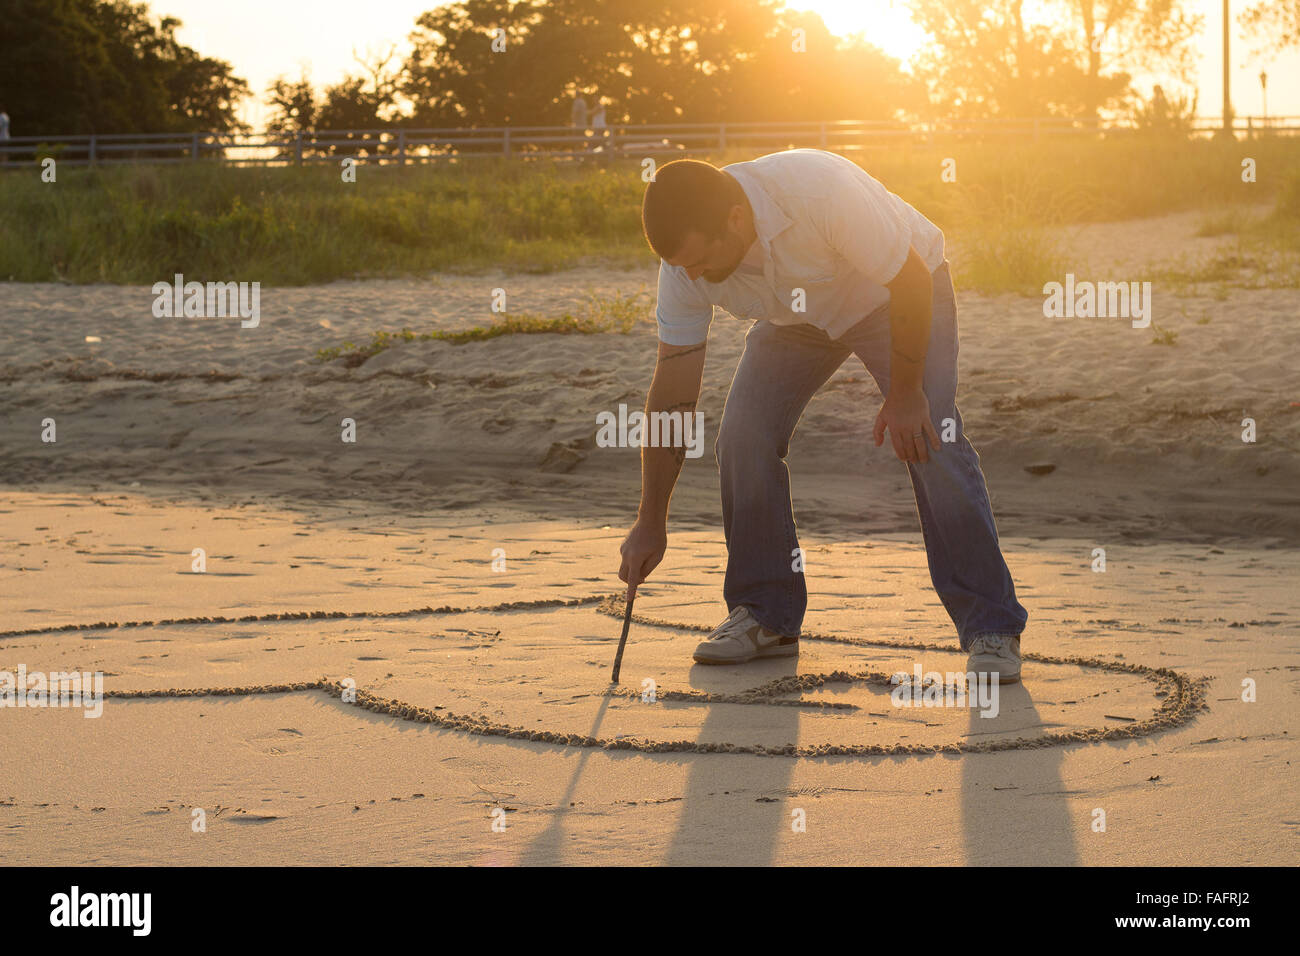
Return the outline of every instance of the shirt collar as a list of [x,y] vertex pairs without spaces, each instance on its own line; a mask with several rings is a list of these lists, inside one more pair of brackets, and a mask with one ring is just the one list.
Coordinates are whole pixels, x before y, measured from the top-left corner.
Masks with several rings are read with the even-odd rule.
[[725,167],[724,171],[735,177],[740,184],[753,210],[756,232],[760,242],[765,249],[770,245],[770,241],[794,223],[772,199],[757,178],[743,168],[749,163],[739,163]]

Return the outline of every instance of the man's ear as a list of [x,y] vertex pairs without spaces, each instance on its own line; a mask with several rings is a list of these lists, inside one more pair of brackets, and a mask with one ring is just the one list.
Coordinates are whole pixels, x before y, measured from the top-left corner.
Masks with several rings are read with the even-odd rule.
[[738,204],[732,206],[729,212],[727,223],[727,228],[729,232],[737,234],[743,234],[744,228],[744,208]]

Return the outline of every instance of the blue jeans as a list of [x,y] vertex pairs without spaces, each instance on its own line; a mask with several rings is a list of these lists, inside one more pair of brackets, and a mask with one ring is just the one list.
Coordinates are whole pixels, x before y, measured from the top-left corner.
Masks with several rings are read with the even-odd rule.
[[[851,353],[858,355],[884,395],[889,391],[890,334],[887,305],[870,314],[838,340],[812,325],[779,326],[760,320],[751,327],[727,399],[715,449],[720,475],[724,524],[729,556],[723,594],[729,609],[745,605],[765,628],[797,637],[808,602],[803,572],[793,570],[798,542],[789,490],[788,443],[808,402]],[[946,261],[933,275],[933,314],[923,382],[936,433],[944,437],[944,418],[956,421],[956,440],[931,451],[929,463],[908,463],[933,584],[955,626],[963,650],[978,636],[1021,634],[1027,619],[1003,557],[978,456],[965,436],[956,404],[958,332],[955,296]],[[883,448],[893,454],[888,438]]]

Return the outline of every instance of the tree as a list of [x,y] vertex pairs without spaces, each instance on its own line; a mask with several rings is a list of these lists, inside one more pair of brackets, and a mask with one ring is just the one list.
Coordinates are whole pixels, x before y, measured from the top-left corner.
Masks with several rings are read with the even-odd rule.
[[[295,82],[280,76],[267,88],[265,101],[272,111],[267,125],[270,131],[292,133],[355,130],[378,130],[395,125],[402,120],[397,103],[400,74],[389,66],[395,55],[395,48],[382,55],[353,56],[367,76],[347,75],[339,82],[325,88],[322,96],[318,97],[305,70]],[[331,145],[307,146],[309,151],[322,155],[384,152],[385,148],[370,136],[349,134],[341,138],[331,137]]]
[[1248,35],[1258,43],[1261,52],[1276,53],[1292,47],[1300,47],[1300,0],[1264,0],[1242,13],[1240,20]]
[[1023,0],[909,0],[914,21],[931,36],[931,41],[918,55],[915,68],[928,85],[935,113],[961,118],[1014,117],[1075,114],[1079,109],[1083,72],[1075,62],[1062,38],[1044,25],[1025,21]]
[[[526,65],[521,71],[517,52],[530,28],[540,19],[540,0],[465,0],[432,9],[419,17],[410,39],[414,47],[404,66],[402,92],[414,105],[412,125],[424,127],[498,125],[505,122],[519,122],[528,110],[520,101],[537,100],[543,80],[528,76]],[[502,31],[507,53],[494,53],[492,43],[496,30]],[[555,48],[557,57],[566,54],[563,44]]]
[[[415,126],[563,125],[574,94],[603,100],[610,124],[786,119],[888,118],[908,102],[918,103],[914,84],[902,74],[899,64],[859,38],[837,41],[817,15],[783,10],[777,0],[463,0],[427,12],[418,19],[401,89],[413,104]],[[794,29],[803,29],[806,53],[792,50]]]
[[[1022,0],[909,0],[915,21],[933,37],[917,64],[940,111],[962,116],[1063,116],[1095,121],[1102,112],[1118,112],[1132,101],[1132,69],[1165,73],[1179,80],[1189,79],[1192,62],[1191,40],[1200,26],[1200,18],[1186,14],[1183,0],[1043,0],[1035,5]],[[1025,11],[1035,9],[1039,17],[1031,23]]]
[[315,93],[308,73],[305,69],[298,80],[289,80],[282,76],[276,78],[267,89],[264,102],[272,109],[267,124],[268,131],[296,133],[315,129],[318,110]]
[[1122,72],[1103,74],[1103,63],[1118,69],[1129,70],[1140,66],[1146,73],[1157,73],[1185,85],[1191,84],[1194,67],[1192,40],[1202,27],[1203,17],[1189,14],[1184,8],[1184,0],[1058,0],[1077,40],[1076,49],[1086,62],[1081,109],[1083,116],[1095,119],[1104,107],[1116,107],[1118,97],[1131,92],[1117,82],[1129,74]]
[[173,18],[152,19],[145,4],[119,0],[2,0],[0,14],[0,98],[13,120],[15,133],[36,134],[226,131],[244,128],[234,115],[237,104],[249,91],[244,80],[234,75],[229,63],[203,56],[174,37],[180,21]]
[[325,88],[323,102],[317,115],[317,128],[325,130],[338,129],[378,129],[393,125],[400,117],[398,106],[398,91],[401,78],[400,71],[389,67],[396,54],[396,48],[391,46],[386,53],[360,56],[354,52],[353,58],[363,69],[365,76],[348,74],[341,82]]

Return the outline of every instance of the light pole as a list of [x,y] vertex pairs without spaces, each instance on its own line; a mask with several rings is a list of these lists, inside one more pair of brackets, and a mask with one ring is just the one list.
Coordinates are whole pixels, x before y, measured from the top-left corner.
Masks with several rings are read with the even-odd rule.
[[1230,0],[1223,0],[1223,112],[1222,119],[1224,135],[1232,135],[1232,115],[1230,99],[1230,71],[1229,67],[1230,59]]
[[1267,85],[1267,74],[1264,70],[1259,75],[1262,97],[1262,105],[1264,124],[1267,125],[1267,120],[1268,116],[1267,109],[1267,97],[1266,93]]

